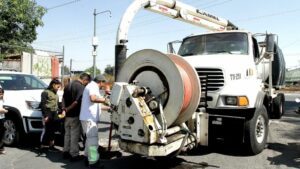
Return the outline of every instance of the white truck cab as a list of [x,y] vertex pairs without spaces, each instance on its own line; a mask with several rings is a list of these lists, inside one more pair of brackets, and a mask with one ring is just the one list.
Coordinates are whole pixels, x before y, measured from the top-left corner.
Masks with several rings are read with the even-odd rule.
[[[249,32],[240,30],[233,30],[229,31],[220,31],[191,36],[184,38],[178,53],[195,68],[201,82],[202,92],[202,104],[198,107],[205,107],[209,117],[208,133],[210,142],[221,140],[233,142],[244,142],[249,146],[251,151],[256,154],[262,151],[267,140],[269,118],[280,118],[284,112],[284,95],[275,93],[275,89],[271,86],[282,86],[284,81],[285,67],[283,56],[278,46],[275,46],[273,54],[275,54],[272,63],[278,61],[279,67],[269,66],[270,62],[265,59],[266,43],[258,43],[254,35]],[[269,85],[269,77],[273,75],[273,81]]]
[[8,145],[18,144],[22,135],[25,134],[37,132],[41,132],[43,127],[42,124],[42,115],[39,106],[42,92],[47,86],[45,83],[33,75],[10,71],[0,71],[0,83],[4,90],[4,106],[9,112],[5,114],[5,123],[6,131],[4,137],[4,143]]
[[[247,96],[244,98],[248,101],[247,105],[242,105],[235,108],[251,108],[255,107],[255,100],[257,93],[261,88],[262,79],[257,78],[257,71],[255,63],[257,52],[254,48],[251,33],[244,31],[227,31],[225,32],[219,32],[203,34],[195,36],[191,36],[184,39],[178,53],[181,56],[191,64],[196,70],[202,83],[203,91],[208,91],[208,107],[213,108],[230,108],[235,107],[232,102],[234,98],[230,97]],[[250,86],[246,91],[244,88],[245,86]]]

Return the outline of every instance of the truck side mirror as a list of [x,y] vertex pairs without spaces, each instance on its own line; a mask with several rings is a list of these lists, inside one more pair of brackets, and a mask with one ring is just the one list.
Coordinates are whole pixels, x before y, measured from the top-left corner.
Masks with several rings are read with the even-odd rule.
[[177,45],[181,43],[183,41],[178,40],[174,40],[176,41],[169,42],[167,45],[167,51],[168,53],[177,54],[177,52],[174,48],[174,44],[178,44]]
[[274,53],[275,41],[275,34],[267,34],[266,37],[266,49],[264,54],[263,57],[267,59],[270,59]]
[[174,49],[172,41],[171,43],[170,41],[167,45],[167,52],[170,53],[175,54],[175,50]]
[[275,41],[275,34],[267,34],[266,39],[266,52],[271,53],[275,52],[274,51]]

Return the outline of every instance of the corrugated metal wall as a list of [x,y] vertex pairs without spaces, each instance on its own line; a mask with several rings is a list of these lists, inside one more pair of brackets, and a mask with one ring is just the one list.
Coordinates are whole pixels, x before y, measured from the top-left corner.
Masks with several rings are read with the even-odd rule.
[[286,83],[300,82],[300,68],[298,68],[296,69],[290,70],[286,72],[286,79],[285,77]]

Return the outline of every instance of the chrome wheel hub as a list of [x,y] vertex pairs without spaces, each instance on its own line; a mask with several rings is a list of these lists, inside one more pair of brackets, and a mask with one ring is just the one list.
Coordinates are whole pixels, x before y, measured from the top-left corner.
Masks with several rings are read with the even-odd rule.
[[264,120],[263,116],[259,115],[261,116],[258,116],[256,123],[255,129],[255,133],[256,139],[258,143],[262,143],[264,139],[265,135],[265,118]]
[[3,141],[4,143],[9,145],[13,143],[15,138],[16,138],[16,127],[13,121],[9,119],[7,119],[6,121],[5,119],[4,126],[6,130],[4,134]]

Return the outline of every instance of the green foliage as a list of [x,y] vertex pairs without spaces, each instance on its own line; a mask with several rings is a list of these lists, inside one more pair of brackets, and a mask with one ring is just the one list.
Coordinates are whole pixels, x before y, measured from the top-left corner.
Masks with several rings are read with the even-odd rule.
[[[92,65],[92,67],[85,69],[84,72],[89,73],[87,74],[93,75],[93,69],[94,71],[93,67]],[[102,74],[101,73],[100,68],[99,70],[96,66],[96,75]]]
[[112,75],[113,77],[114,73],[114,67],[110,65],[107,65],[104,71],[104,73],[108,75]]
[[30,45],[37,37],[36,27],[43,26],[42,17],[46,12],[46,9],[36,4],[36,2],[31,0],[0,0],[0,46],[2,54],[17,53],[17,52],[26,51],[30,52],[33,49]]
[[109,82],[114,82],[114,66],[108,65],[107,65],[104,71],[104,75],[108,81]]
[[70,74],[70,70],[68,66],[64,65],[64,75],[69,75]]

